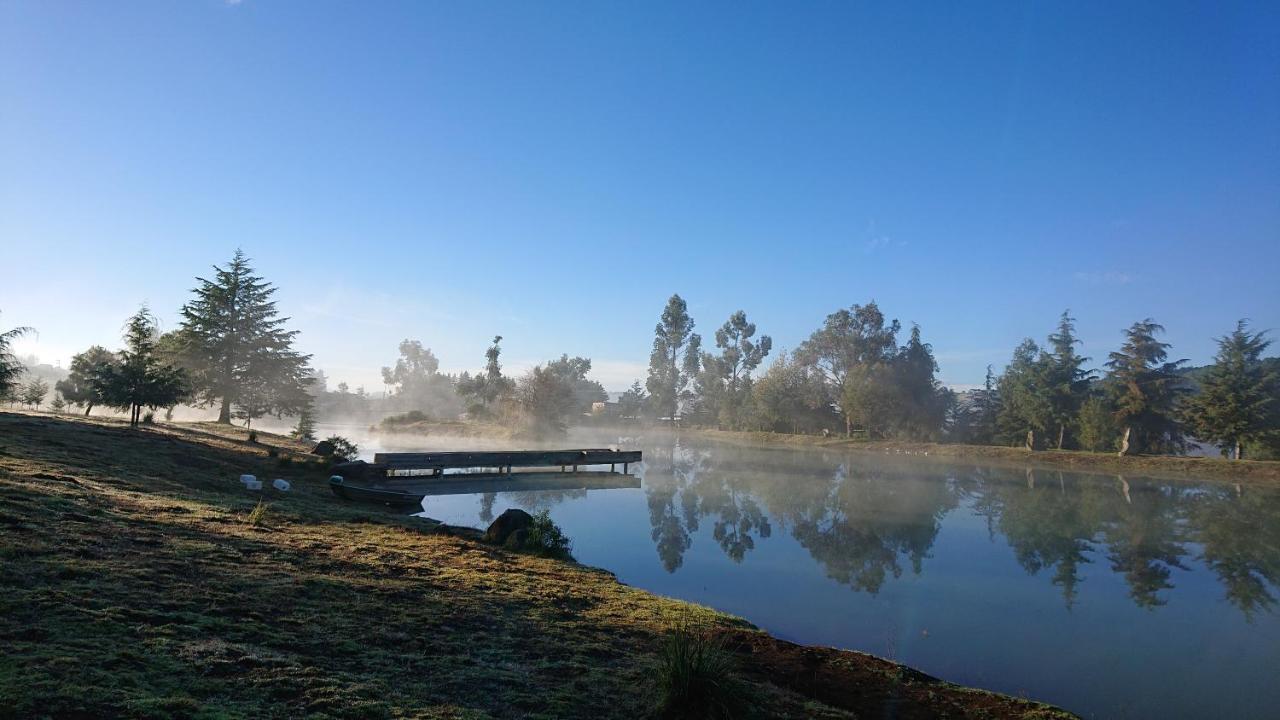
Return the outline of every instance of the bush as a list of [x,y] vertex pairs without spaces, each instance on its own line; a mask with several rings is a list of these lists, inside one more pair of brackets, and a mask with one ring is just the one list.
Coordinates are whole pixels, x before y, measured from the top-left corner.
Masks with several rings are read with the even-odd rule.
[[263,525],[265,522],[267,512],[268,504],[260,500],[247,517],[247,524],[256,527]]
[[432,418],[423,412],[418,410],[413,410],[401,414],[389,416],[383,419],[380,424],[385,427],[393,427],[407,425],[422,422],[431,422]]
[[355,461],[358,457],[358,446],[354,443],[344,437],[337,435],[331,435],[324,440],[331,444],[334,449],[332,455],[334,459],[345,461]]
[[748,713],[748,689],[734,674],[736,663],[720,642],[705,631],[694,629],[685,623],[672,628],[663,640],[659,653],[659,663],[657,675],[658,693],[658,714],[665,718],[740,718]]
[[542,556],[564,559],[572,559],[571,550],[572,542],[551,519],[548,510],[543,510],[533,516],[533,523],[528,529],[528,535],[523,549]]

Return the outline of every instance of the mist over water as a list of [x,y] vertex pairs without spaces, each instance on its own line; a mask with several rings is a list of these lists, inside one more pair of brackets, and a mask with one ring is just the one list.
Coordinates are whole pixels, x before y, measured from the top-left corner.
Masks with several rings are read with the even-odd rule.
[[1280,701],[1271,674],[1280,664],[1280,552],[1275,519],[1280,516],[1280,491],[1211,482],[1187,482],[1000,467],[903,456],[739,447],[657,431],[573,431],[568,439],[547,443],[364,433],[348,426],[366,458],[379,451],[597,446],[616,444],[645,450],[641,489],[551,491],[427,497],[421,514],[455,524],[482,527],[507,508],[547,509],[574,541],[574,555],[583,563],[612,570],[626,583],[734,613],[787,640],[868,651],[950,680],[1051,702],[1092,717],[1152,717],[1263,716]]

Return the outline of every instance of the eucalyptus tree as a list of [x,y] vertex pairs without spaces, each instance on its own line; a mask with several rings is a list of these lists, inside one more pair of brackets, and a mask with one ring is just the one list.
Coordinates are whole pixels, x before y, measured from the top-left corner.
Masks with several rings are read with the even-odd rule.
[[1183,432],[1177,417],[1179,402],[1189,389],[1177,371],[1186,360],[1167,361],[1169,344],[1157,340],[1156,335],[1164,332],[1163,326],[1148,318],[1132,325],[1125,333],[1126,339],[1121,349],[1109,355],[1107,379],[1116,421],[1121,433],[1119,444],[1121,455],[1139,452],[1181,452],[1186,448]]
[[495,336],[491,345],[486,351],[486,366],[484,371],[473,376],[466,372],[462,373],[457,382],[456,387],[459,394],[472,400],[472,405],[467,409],[474,414],[491,414],[495,404],[511,395],[515,387],[515,382],[503,375],[500,360],[502,336]]
[[1185,415],[1195,436],[1229,449],[1235,460],[1243,458],[1243,445],[1280,433],[1280,380],[1272,365],[1262,363],[1262,355],[1271,344],[1264,331],[1253,333],[1248,330],[1247,321],[1241,319],[1232,333],[1217,340],[1219,347],[1214,363],[1207,371],[1198,394],[1187,399]]
[[850,405],[861,394],[846,392],[846,381],[853,375],[861,375],[862,382],[875,366],[892,361],[897,351],[896,336],[901,327],[896,319],[886,325],[885,317],[873,300],[865,306],[856,304],[828,315],[823,325],[798,347],[795,353],[796,359],[810,366],[824,378],[829,391],[830,400],[838,407],[845,422],[846,435],[852,435],[854,418],[859,412]]
[[655,331],[646,386],[650,396],[650,402],[658,417],[676,419],[680,413],[682,401],[690,397],[689,386],[693,378],[698,374],[700,363],[701,336],[693,332],[695,323],[688,313],[687,304],[678,294],[674,294],[667,302]]
[[748,321],[744,311],[738,310],[715,332],[715,344],[720,354],[701,353],[702,369],[696,381],[697,396],[710,419],[721,426],[736,428],[744,421],[744,410],[750,398],[753,372],[769,353],[772,347],[772,338],[763,334],[756,342],[752,340],[756,333],[756,325]]
[[425,410],[435,417],[455,417],[461,408],[453,377],[439,372],[439,362],[430,348],[424,347],[420,341],[405,339],[399,345],[399,357],[393,367],[383,367],[381,371],[384,384],[393,387],[391,401],[402,410]]
[[214,266],[212,279],[198,278],[193,298],[181,308],[182,324],[177,337],[183,365],[189,372],[197,403],[219,405],[218,422],[231,422],[233,407],[240,406],[240,414],[285,414],[297,412],[311,400],[305,389],[311,380],[308,368],[309,357],[292,348],[298,332],[284,328],[290,318],[280,317],[273,297],[277,289],[255,273],[244,253],[239,249],[226,267]]

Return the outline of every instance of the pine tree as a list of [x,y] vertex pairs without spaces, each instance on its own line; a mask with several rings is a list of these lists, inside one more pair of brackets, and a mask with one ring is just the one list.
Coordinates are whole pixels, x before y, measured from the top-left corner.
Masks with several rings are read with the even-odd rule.
[[298,353],[291,347],[298,332],[284,329],[288,318],[280,317],[272,297],[277,289],[254,273],[245,254],[239,249],[226,268],[214,267],[213,280],[198,278],[193,298],[180,310],[183,320],[179,335],[182,362],[190,373],[197,399],[203,404],[219,404],[218,422],[231,422],[233,408],[239,407],[241,415],[258,416],[269,413],[281,415],[299,411],[310,399],[305,389],[310,381],[307,364],[311,356]]
[[21,403],[32,407],[38,410],[50,388],[48,382],[40,378],[33,378],[22,385],[18,396]]
[[315,424],[314,413],[310,405],[300,410],[297,424],[292,433],[294,437],[304,441],[315,441]]
[[1049,336],[1050,353],[1046,359],[1047,364],[1045,381],[1049,407],[1049,414],[1057,432],[1056,449],[1063,449],[1068,428],[1076,425],[1081,407],[1087,398],[1092,372],[1082,368],[1089,358],[1078,355],[1074,346],[1080,343],[1075,334],[1074,320],[1067,311],[1063,311],[1057,332]]
[[17,381],[25,371],[25,367],[12,352],[12,343],[33,330],[28,327],[17,327],[0,334],[0,396],[7,399],[14,397],[17,390]]
[[1037,434],[1045,431],[1052,424],[1052,408],[1047,390],[1048,385],[1049,363],[1048,357],[1033,340],[1027,338],[1016,348],[1012,359],[1000,378],[998,389],[1001,406],[997,420],[1004,439],[1015,444],[1021,440],[1028,450],[1038,447]]
[[690,397],[688,387],[692,379],[698,374],[700,363],[701,336],[692,332],[695,324],[687,312],[687,303],[676,293],[669,300],[656,327],[646,387],[650,394],[650,401],[658,417],[676,419],[679,413],[682,401]]
[[120,361],[113,365],[103,364],[96,367],[93,378],[94,390],[106,405],[130,412],[130,424],[136,426],[141,420],[143,407],[154,409],[176,405],[187,393],[189,388],[185,371],[163,362],[156,352],[157,334],[156,321],[144,305],[127,323],[125,332],[126,348],[119,352]]
[[515,387],[514,381],[504,376],[499,359],[501,352],[500,343],[503,336],[495,336],[492,344],[486,351],[486,366],[483,373],[472,376],[465,372],[460,376],[456,384],[458,394],[472,399],[473,403],[469,410],[474,414],[492,414],[495,405],[512,394]]
[[1265,338],[1266,332],[1250,333],[1245,320],[1240,320],[1232,334],[1218,339],[1219,351],[1202,382],[1199,394],[1189,398],[1185,414],[1195,436],[1229,449],[1235,459],[1242,459],[1244,443],[1257,441],[1280,431],[1280,379],[1262,360],[1262,355],[1272,342]]
[[1181,452],[1185,450],[1185,441],[1177,416],[1179,399],[1188,391],[1177,370],[1186,360],[1166,362],[1169,344],[1156,340],[1155,335],[1164,331],[1164,327],[1149,318],[1133,324],[1126,332],[1126,341],[1120,351],[1110,353],[1108,380],[1116,423],[1121,433],[1120,454],[1140,452]]

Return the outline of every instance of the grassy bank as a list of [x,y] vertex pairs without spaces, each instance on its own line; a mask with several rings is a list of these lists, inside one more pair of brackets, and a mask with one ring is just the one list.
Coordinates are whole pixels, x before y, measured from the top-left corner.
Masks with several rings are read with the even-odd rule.
[[1280,483],[1280,461],[1229,461],[1213,458],[1136,455],[1121,457],[1115,454],[1063,450],[1028,451],[1024,449],[998,446],[863,440],[793,434],[692,429],[681,431],[720,441],[761,447],[816,447],[857,452],[901,454],[941,460],[957,459],[980,460],[984,463],[1065,469],[1088,472],[1158,476],[1162,477],[1208,479],[1237,482]]
[[[943,683],[901,666],[863,654],[797,646],[771,638],[738,619],[625,586],[605,571],[506,551],[480,542],[475,533],[335,500],[326,489],[326,470],[307,458],[297,443],[264,434],[252,445],[240,430],[206,424],[127,428],[116,422],[0,412],[0,716],[228,718],[314,716],[459,718],[646,717],[655,708],[654,672],[664,633],[675,623],[706,629],[727,643],[761,717],[1067,717],[1045,706]],[[247,492],[235,479],[244,472],[293,482],[293,491]]]

